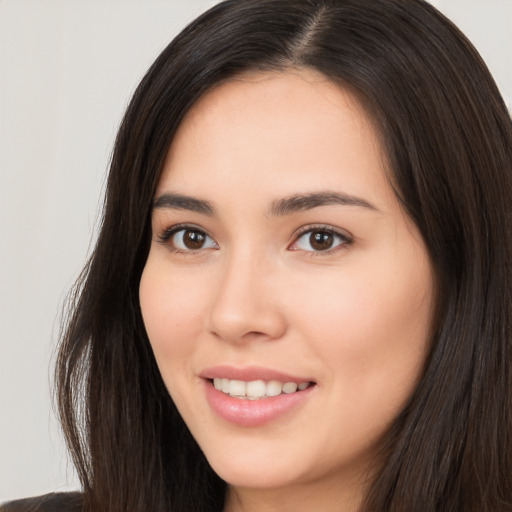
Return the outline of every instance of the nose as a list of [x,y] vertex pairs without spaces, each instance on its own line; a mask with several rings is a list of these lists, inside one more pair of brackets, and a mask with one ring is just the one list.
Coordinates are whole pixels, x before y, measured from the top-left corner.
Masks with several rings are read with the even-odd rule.
[[207,321],[209,332],[229,343],[242,344],[256,339],[263,340],[275,340],[283,336],[286,329],[286,319],[280,303],[276,280],[276,273],[272,270],[274,266],[271,262],[255,255],[232,258],[225,262],[218,278]]

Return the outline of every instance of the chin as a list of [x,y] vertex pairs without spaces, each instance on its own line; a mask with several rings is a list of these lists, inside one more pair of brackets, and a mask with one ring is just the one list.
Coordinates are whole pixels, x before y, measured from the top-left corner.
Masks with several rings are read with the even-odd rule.
[[283,465],[275,466],[276,453],[273,458],[260,465],[245,460],[231,461],[221,460],[211,463],[213,469],[228,485],[239,488],[256,489],[265,490],[284,488],[304,481],[302,475]]
[[313,464],[308,464],[304,458],[303,454],[297,454],[298,449],[284,446],[282,442],[278,443],[272,442],[262,442],[261,438],[255,438],[250,440],[217,443],[213,446],[205,446],[203,450],[208,461],[217,475],[230,485],[235,487],[261,489],[267,489],[284,487],[303,480],[305,475],[311,474]]

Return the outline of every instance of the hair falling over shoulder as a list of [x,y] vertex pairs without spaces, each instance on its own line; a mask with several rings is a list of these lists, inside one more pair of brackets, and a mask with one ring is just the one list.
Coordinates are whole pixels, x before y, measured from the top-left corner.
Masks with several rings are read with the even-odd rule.
[[422,235],[435,271],[437,300],[429,359],[416,390],[382,441],[381,456],[374,480],[368,484],[364,512],[502,512],[512,510],[512,372],[511,367],[512,267],[512,122],[495,84],[475,49],[453,24],[423,0],[230,0],[217,4],[186,27],[161,53],[140,83],[128,107],[117,136],[108,180],[101,229],[96,246],[71,296],[56,369],[58,405],[64,432],[83,486],[86,510],[97,512],[200,512],[223,511],[226,485],[210,467],[176,409],[162,381],[143,324],[139,302],[139,281],[147,258],[151,236],[150,215],[155,189],[172,137],[187,111],[210,88],[245,71],[312,68],[355,93],[377,124],[389,161],[389,172],[394,191]]

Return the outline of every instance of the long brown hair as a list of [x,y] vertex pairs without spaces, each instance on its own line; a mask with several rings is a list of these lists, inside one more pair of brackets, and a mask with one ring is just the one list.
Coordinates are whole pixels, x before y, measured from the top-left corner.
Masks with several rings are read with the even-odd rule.
[[221,512],[226,486],[209,466],[175,408],[159,374],[142,321],[138,296],[139,281],[148,253],[151,235],[150,216],[154,192],[173,134],[189,108],[209,88],[244,71],[313,68],[355,93],[377,124],[390,164],[390,180],[403,206],[422,233],[436,276],[438,303],[431,351],[423,377],[409,402],[383,440],[382,463],[366,495],[364,510],[399,512],[492,512],[512,510],[512,384],[511,379],[512,257],[512,123],[493,80],[475,49],[451,22],[423,0],[228,0],[213,7],[182,31],[156,59],[136,91],[117,135],[107,187],[102,225],[96,247],[75,288],[61,345],[56,373],[59,409],[64,431],[83,486],[86,509],[97,512]]

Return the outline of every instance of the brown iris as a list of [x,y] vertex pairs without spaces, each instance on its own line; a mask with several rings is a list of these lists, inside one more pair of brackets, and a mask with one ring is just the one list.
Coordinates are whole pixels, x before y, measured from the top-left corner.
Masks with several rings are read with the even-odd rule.
[[325,231],[315,231],[310,234],[309,239],[310,244],[312,248],[318,251],[324,251],[329,249],[332,247],[334,240],[333,234]]
[[183,237],[183,243],[188,249],[193,250],[197,250],[202,248],[205,242],[206,236],[205,234],[199,231],[185,230]]

